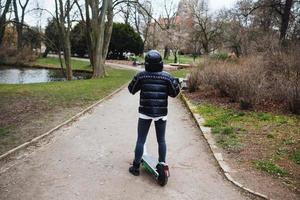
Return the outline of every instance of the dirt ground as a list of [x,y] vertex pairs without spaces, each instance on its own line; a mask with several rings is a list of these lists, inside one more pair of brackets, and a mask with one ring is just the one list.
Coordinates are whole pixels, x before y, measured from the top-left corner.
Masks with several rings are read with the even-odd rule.
[[[266,135],[272,126],[265,123],[267,124],[264,128],[265,132],[255,131],[253,127],[241,127],[247,129],[248,134],[242,136],[242,141],[244,148],[238,152],[231,152],[223,149],[223,154],[228,164],[235,170],[232,176],[238,181],[248,187],[269,196],[273,199],[291,199],[291,200],[300,198],[300,181],[299,183],[300,174],[299,165],[290,160],[288,156],[284,156],[280,158],[279,163],[288,173],[285,177],[279,177],[270,175],[255,168],[252,161],[271,157],[285,138],[289,138],[288,132],[290,129],[286,127],[276,127],[279,136],[281,134],[277,142],[275,139],[271,140],[266,137]],[[220,106],[230,109],[239,110],[239,104],[231,102],[229,98],[220,96],[218,92],[205,89],[201,89],[200,91],[193,93],[185,93],[194,104],[203,103],[208,103],[213,105]],[[261,105],[255,110],[259,112],[268,112],[276,114],[287,114],[281,106],[283,105],[275,105],[265,106]],[[292,149],[297,147],[299,139],[295,138],[295,143],[289,145],[289,148]]]
[[[6,163],[1,163],[0,172],[0,199],[6,199],[10,200],[17,199],[103,199],[128,199],[132,200],[139,199],[173,199],[217,200],[222,199],[231,200],[254,199],[254,197],[242,192],[225,179],[218,167],[207,145],[189,114],[178,99],[170,100],[167,128],[167,142],[168,148],[167,161],[170,167],[171,176],[168,183],[165,187],[158,186],[152,178],[142,169],[140,177],[135,177],[128,173],[128,168],[133,158],[133,151],[136,138],[138,95],[132,97],[125,88],[107,101],[99,105],[90,113],[83,116],[76,122],[69,126],[57,131],[51,139],[43,142],[36,147],[22,152]],[[157,155],[157,146],[153,126],[149,134],[147,144],[148,154]]]
[[64,121],[77,113],[85,107],[83,106],[73,106],[72,109],[62,108],[58,106],[54,107],[49,106],[49,102],[45,100],[43,103],[43,99],[28,99],[19,97],[19,99],[10,99],[10,103],[4,102],[0,107],[2,113],[0,116],[0,127],[9,127],[9,134],[2,137],[0,141],[0,155],[11,149],[19,145],[28,141],[33,138],[38,136],[42,133],[46,132],[57,125],[60,122]]

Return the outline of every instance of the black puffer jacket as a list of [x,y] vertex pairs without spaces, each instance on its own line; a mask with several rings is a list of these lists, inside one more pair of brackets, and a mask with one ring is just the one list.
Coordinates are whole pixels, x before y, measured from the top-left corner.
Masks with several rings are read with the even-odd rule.
[[157,66],[156,68],[152,66],[151,68],[146,66],[146,71],[141,72],[136,75],[131,82],[128,87],[130,93],[134,94],[140,90],[141,90],[140,95],[140,100],[139,113],[152,117],[166,116],[168,112],[168,96],[175,97],[179,94],[180,88],[178,79],[173,78],[169,73],[162,71],[162,67]]

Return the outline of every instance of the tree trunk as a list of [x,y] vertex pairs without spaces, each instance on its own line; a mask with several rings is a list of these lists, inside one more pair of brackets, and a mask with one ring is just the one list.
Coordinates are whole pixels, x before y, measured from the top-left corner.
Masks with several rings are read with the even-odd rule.
[[164,59],[167,60],[169,56],[170,52],[170,50],[168,46],[165,46],[164,49]]
[[94,68],[93,73],[93,78],[100,78],[105,76],[105,71],[104,64],[105,60],[102,55],[102,50],[101,52],[102,47],[99,45],[98,44],[95,48],[94,53],[94,63],[93,70]]
[[22,28],[23,30],[22,25],[17,25],[17,29],[16,27],[17,33],[17,48],[18,50],[22,49],[23,45],[22,44]]
[[[55,0],[56,12],[56,20],[58,27],[60,35],[60,41],[63,48],[65,67],[66,65],[66,76],[67,80],[72,80],[73,76],[72,72],[71,59],[71,53],[70,34],[71,23],[70,18],[70,0],[66,0],[66,5],[64,5],[62,0]],[[66,22],[67,26],[66,28],[65,24]],[[66,17],[67,21],[65,19]],[[66,11],[65,9],[66,6]]]
[[174,54],[174,63],[177,63],[178,62],[177,51],[176,49],[173,54]]
[[21,12],[21,19],[20,21],[18,9],[17,0],[13,0],[13,4],[16,24],[17,36],[17,48],[19,51],[22,47],[23,49],[23,30],[25,14],[25,11],[28,4],[29,0],[26,0],[25,4],[23,6],[19,0],[19,5],[22,11]]
[[67,10],[65,14],[65,16],[67,20],[67,26],[66,28],[64,24],[62,24],[64,29],[63,29],[65,33],[64,44],[65,44],[64,47],[65,48],[64,55],[66,67],[66,72],[67,80],[72,80],[73,76],[71,62],[71,46],[70,39],[71,23],[70,17],[71,7],[70,0],[67,0],[66,2],[67,6]]
[[50,50],[47,46],[43,54],[42,55],[43,58],[46,58],[47,57],[49,52],[50,52]]
[[209,49],[208,42],[203,42],[202,45],[204,52],[204,54],[208,55],[209,53]]
[[65,73],[62,59],[61,55],[61,51],[58,51],[58,54],[60,63],[61,69],[63,76],[63,77],[67,78]]
[[286,2],[284,6],[284,11],[281,17],[281,21],[280,34],[280,40],[282,44],[283,44],[286,38],[287,31],[290,19],[291,9],[293,2],[293,0],[286,0]]
[[105,61],[107,57],[109,46],[111,38],[111,36],[113,28],[113,8],[112,1],[110,1],[108,2],[107,15],[107,21],[105,25],[104,38],[104,40],[102,52],[102,58],[101,65],[103,69],[104,73],[104,76],[108,75],[105,69]]
[[72,80],[73,74],[72,74],[71,57],[71,46],[69,36],[69,34],[66,34],[66,36],[64,40],[64,57],[66,68],[66,74],[67,80]]
[[[112,9],[112,0],[103,0],[102,5],[99,12],[99,0],[85,0],[86,14],[86,23],[88,32],[88,36],[90,47],[90,61],[93,68],[93,78],[97,78],[105,76],[105,61],[107,52],[106,45],[108,48],[107,41],[109,44],[110,36],[108,38],[105,34],[109,33],[110,28],[105,26],[105,20],[106,14],[110,13]],[[108,14],[108,23],[110,18]],[[91,16],[89,15],[91,11]],[[112,15],[111,18],[112,21]]]
[[5,33],[6,19],[6,15],[8,12],[11,4],[11,0],[7,0],[2,13],[0,17],[0,46],[2,45],[3,39]]
[[17,34],[17,48],[19,51],[22,47],[21,42],[22,44],[21,36],[22,38],[21,27],[22,25],[20,23],[18,11],[17,0],[13,0],[13,4],[15,19],[16,23],[15,23]]

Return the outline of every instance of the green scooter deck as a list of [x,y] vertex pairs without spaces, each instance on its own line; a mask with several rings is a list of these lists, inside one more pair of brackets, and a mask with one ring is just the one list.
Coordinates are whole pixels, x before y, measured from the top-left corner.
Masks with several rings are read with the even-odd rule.
[[157,178],[159,175],[159,174],[156,169],[156,166],[158,162],[157,161],[155,158],[149,155],[143,155],[142,160],[142,164],[145,169],[150,173]]

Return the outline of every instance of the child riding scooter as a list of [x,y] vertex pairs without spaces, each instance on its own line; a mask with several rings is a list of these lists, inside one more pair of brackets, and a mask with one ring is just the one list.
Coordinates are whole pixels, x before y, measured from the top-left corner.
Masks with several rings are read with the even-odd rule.
[[149,129],[152,121],[154,121],[158,146],[158,156],[159,154],[158,162],[162,164],[166,162],[166,153],[167,149],[165,139],[166,124],[168,111],[168,97],[175,97],[179,94],[180,90],[179,80],[173,77],[168,73],[163,71],[163,63],[162,58],[159,52],[155,50],[150,50],[145,57],[145,71],[139,72],[132,80],[128,87],[130,93],[134,94],[140,90],[140,103],[139,110],[138,129],[138,133],[133,164],[129,169],[130,173],[136,176],[139,176],[139,170],[142,159],[144,147]]

